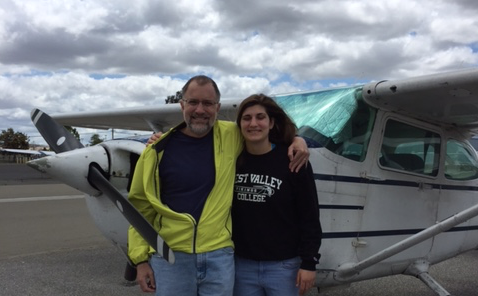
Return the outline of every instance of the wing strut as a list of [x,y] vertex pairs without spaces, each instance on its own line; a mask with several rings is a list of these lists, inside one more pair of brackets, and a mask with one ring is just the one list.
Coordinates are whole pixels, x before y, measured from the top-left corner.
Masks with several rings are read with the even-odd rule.
[[336,276],[337,280],[346,280],[361,272],[361,271],[386,259],[409,248],[426,240],[438,234],[446,231],[457,225],[462,223],[478,215],[478,204],[475,205],[456,214],[434,225],[427,228],[422,231],[407,238],[357,263],[346,263],[342,265],[337,269]]

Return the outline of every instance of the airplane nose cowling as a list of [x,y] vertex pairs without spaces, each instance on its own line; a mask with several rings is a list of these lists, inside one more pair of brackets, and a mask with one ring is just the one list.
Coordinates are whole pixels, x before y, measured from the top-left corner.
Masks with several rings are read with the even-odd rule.
[[108,154],[103,146],[99,145],[92,146],[73,150],[46,157],[41,158],[28,162],[27,165],[41,172],[45,173],[62,182],[89,195],[98,196],[101,192],[92,187],[88,181],[88,171],[91,163],[96,163],[100,166],[102,170],[108,172],[109,168]]

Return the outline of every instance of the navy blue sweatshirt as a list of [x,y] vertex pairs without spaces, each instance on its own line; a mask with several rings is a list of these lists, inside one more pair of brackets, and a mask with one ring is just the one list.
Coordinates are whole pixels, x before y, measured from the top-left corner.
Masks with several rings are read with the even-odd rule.
[[233,237],[236,255],[245,258],[259,261],[284,260],[298,256],[302,258],[301,269],[314,270],[320,256],[318,252],[321,244],[322,233],[319,216],[317,192],[310,163],[296,174],[289,170],[289,159],[287,155],[287,146],[278,144],[272,151],[262,155],[253,155],[245,151],[239,156],[236,167],[236,174],[233,205],[232,209],[233,229]]

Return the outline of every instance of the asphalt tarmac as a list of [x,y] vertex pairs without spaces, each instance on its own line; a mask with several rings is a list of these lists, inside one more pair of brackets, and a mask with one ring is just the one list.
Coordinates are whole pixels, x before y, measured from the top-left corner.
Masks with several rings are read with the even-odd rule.
[[[90,218],[82,193],[68,186],[64,185],[23,165],[13,164],[0,164],[0,295],[151,295],[140,292],[139,287],[122,279],[126,262],[121,252],[103,237]],[[349,287],[327,291],[318,294],[316,290],[308,292],[307,296],[366,296],[402,295],[407,296],[431,296],[436,295],[416,278],[401,275],[356,283]],[[453,295],[478,296],[478,251],[472,251],[431,267],[430,274],[434,277]]]

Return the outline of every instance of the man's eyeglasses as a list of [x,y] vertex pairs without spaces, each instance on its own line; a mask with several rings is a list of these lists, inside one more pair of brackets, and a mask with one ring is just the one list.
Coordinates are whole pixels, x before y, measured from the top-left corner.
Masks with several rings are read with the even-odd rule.
[[183,99],[183,100],[189,107],[193,107],[194,108],[199,106],[199,104],[203,104],[201,105],[205,108],[210,108],[217,104],[218,104],[218,102],[211,100],[205,100],[201,101],[197,99]]

